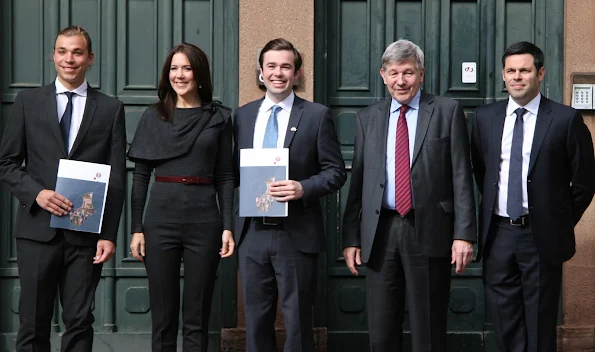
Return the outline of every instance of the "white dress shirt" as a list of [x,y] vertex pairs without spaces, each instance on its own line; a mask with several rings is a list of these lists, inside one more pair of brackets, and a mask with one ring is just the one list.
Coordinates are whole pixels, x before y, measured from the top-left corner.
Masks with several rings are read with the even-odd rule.
[[[87,95],[87,89],[88,85],[86,80],[78,87],[71,92],[75,93],[72,98],[73,109],[69,135],[69,142],[68,153],[71,150],[79,130],[83,118]],[[57,111],[58,120],[60,121],[65,111],[68,102],[68,98],[65,93],[69,91],[57,78],[55,82],[56,91]]]
[[[504,217],[509,217],[507,210],[508,184],[509,170],[511,149],[514,125],[517,117],[514,112],[517,108],[521,107],[509,97],[501,143],[500,165],[500,169],[498,185],[498,195],[494,210],[494,214]],[[527,178],[533,140],[537,116],[541,99],[540,93],[536,97],[523,107],[527,110],[523,116],[523,137],[522,154],[523,158],[522,165],[522,199],[523,215],[528,214]]]
[[[395,209],[395,156],[396,140],[397,124],[400,113],[400,109],[402,105],[393,98],[391,102],[389,118],[386,153],[386,184],[383,199],[383,207],[390,209]],[[412,162],[419,108],[421,93],[421,88],[408,104],[409,108],[406,112],[405,116],[407,124],[409,143],[410,166]]]
[[271,112],[271,108],[275,105],[282,107],[277,113],[278,129],[278,133],[277,148],[283,148],[286,133],[290,115],[294,101],[295,95],[292,91],[291,94],[285,99],[277,104],[275,103],[266,95],[260,106],[256,120],[253,141],[253,148],[262,148],[267,124]]

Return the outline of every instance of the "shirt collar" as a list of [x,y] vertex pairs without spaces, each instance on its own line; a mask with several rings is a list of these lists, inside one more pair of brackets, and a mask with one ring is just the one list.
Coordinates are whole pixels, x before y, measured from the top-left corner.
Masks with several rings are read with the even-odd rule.
[[[80,96],[86,97],[87,95],[87,91],[88,85],[86,79],[85,79],[83,83],[78,87],[71,92],[73,92]],[[57,77],[55,81],[56,93],[59,94],[64,93],[69,91],[59,80]]]
[[293,105],[295,96],[294,92],[292,91],[288,97],[282,101],[278,103],[274,103],[268,96],[268,93],[266,94],[264,99],[260,107],[264,110],[262,111],[267,111],[271,109],[274,105],[277,105],[281,107],[284,111],[289,112],[291,109]]
[[[415,96],[412,99],[407,105],[411,108],[417,110],[419,110],[420,99],[421,95],[421,89],[419,89]],[[392,113],[396,112],[402,105],[393,98],[392,98],[390,110],[391,114]]]
[[[534,115],[537,115],[541,99],[541,94],[539,94],[524,106],[521,107],[524,108],[529,112]],[[510,116],[513,115],[515,110],[521,106],[516,103],[510,96],[508,102],[506,114],[506,116]]]

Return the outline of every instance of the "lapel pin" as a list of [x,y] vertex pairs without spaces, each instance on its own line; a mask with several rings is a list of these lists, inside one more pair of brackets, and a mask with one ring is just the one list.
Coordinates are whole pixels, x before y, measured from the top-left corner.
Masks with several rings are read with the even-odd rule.
[[294,132],[298,130],[297,129],[296,127],[292,127],[291,126],[290,131]]

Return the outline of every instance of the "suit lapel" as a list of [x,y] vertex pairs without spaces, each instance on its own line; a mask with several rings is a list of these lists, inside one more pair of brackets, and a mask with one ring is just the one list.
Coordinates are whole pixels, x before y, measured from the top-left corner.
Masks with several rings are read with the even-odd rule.
[[304,100],[296,96],[295,95],[294,101],[288,123],[283,148],[289,148],[289,147],[296,132],[301,118],[303,113]]
[[492,154],[492,160],[497,170],[500,163],[502,137],[506,115],[506,111],[507,101],[503,101],[494,106],[493,112],[494,116],[490,119],[491,121],[491,131],[490,140],[491,140],[489,145],[494,147]]
[[258,112],[264,98],[264,97],[255,103],[247,106],[247,110],[245,116],[245,122],[247,126],[245,129],[242,129],[243,133],[242,143],[238,146],[242,149],[245,148],[254,148],[253,142],[254,138],[255,124],[257,118]]
[[46,117],[48,121],[54,136],[64,156],[66,156],[67,152],[63,141],[62,136],[59,125],[59,120],[57,111],[56,92],[54,83],[44,86],[45,97],[45,101]]
[[95,90],[88,84],[87,93],[87,97],[83,116],[82,121],[73,145],[69,154],[69,158],[74,153],[84,137],[88,130],[92,120],[95,114],[96,106],[96,99],[97,95]]
[[538,112],[532,145],[529,166],[528,170],[528,174],[530,174],[535,163],[537,157],[540,151],[543,141],[546,135],[552,120],[552,116],[550,115],[551,107],[548,99],[542,96]]
[[434,108],[433,105],[434,99],[432,95],[427,94],[422,91],[420,101],[417,124],[412,163],[412,168],[420,151],[428,129],[433,113]]
[[[375,122],[376,127],[375,128],[378,134],[376,140],[376,148],[378,152],[378,155],[386,155],[387,149],[388,128],[390,116],[390,109],[392,98],[388,96],[383,103],[378,105],[378,114],[374,117],[376,121]],[[386,158],[380,158],[384,169],[386,167]]]

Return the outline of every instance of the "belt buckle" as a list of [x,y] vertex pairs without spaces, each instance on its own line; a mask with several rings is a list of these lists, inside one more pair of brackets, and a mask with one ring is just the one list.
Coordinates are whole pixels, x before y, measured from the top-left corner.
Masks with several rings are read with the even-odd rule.
[[186,185],[188,185],[192,183],[190,177],[183,177],[182,179],[182,183]]
[[521,227],[525,225],[526,223],[526,221],[524,221],[528,218],[525,216],[521,216],[516,222],[511,218],[509,218],[510,225],[512,226]]
[[263,225],[274,226],[278,225],[278,223],[274,222],[268,222],[266,221],[267,217],[262,217],[262,221]]

